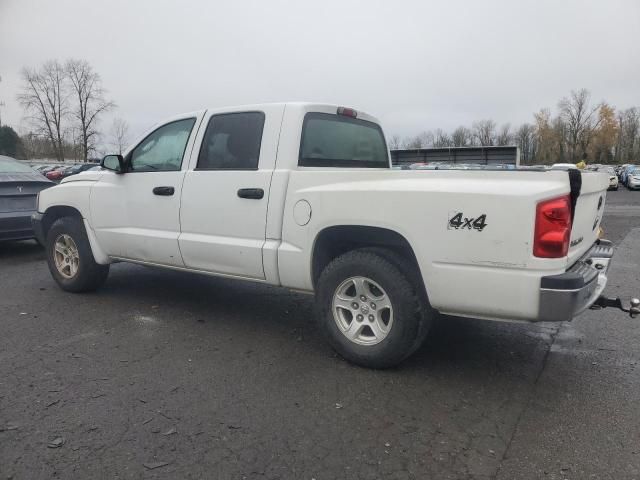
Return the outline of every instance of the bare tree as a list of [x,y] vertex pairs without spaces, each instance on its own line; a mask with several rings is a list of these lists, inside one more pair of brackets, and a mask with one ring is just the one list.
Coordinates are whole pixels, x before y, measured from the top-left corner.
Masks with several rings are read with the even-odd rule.
[[463,126],[459,126],[459,127],[455,129],[451,136],[451,141],[453,146],[458,147],[463,147],[470,146],[472,142],[472,132],[468,128]]
[[448,133],[445,132],[441,129],[436,129],[433,134],[433,144],[432,142],[434,148],[444,148],[452,146],[451,138]]
[[[111,130],[112,145],[114,146],[119,154],[122,154],[128,145],[129,141],[129,124],[123,119],[118,117],[113,119]],[[397,136],[398,142],[400,137],[398,135],[394,135],[391,140],[391,144],[393,141]],[[393,146],[390,148],[399,148]]]
[[515,134],[515,141],[520,150],[521,160],[523,164],[529,164],[535,157],[536,152],[535,129],[533,125],[526,123],[518,128]]
[[70,59],[65,66],[65,70],[69,78],[75,99],[72,115],[76,119],[78,128],[80,132],[80,140],[82,148],[82,158],[86,162],[89,154],[95,147],[95,138],[98,134],[96,127],[98,117],[102,113],[115,106],[114,102],[105,100],[105,92],[102,86],[99,74],[95,72],[89,63],[84,60]]
[[417,136],[405,138],[404,142],[403,143],[404,148],[409,149],[416,149],[423,148],[423,143],[421,138],[418,134]]
[[473,134],[479,145],[484,146],[489,146],[494,145],[495,141],[495,135],[496,125],[493,120],[488,119],[475,122],[473,125]]
[[36,134],[45,135],[50,142],[57,160],[64,161],[63,133],[63,119],[68,111],[68,94],[65,82],[66,75],[64,69],[58,61],[47,61],[39,70],[24,68],[21,73],[23,82],[23,91],[16,97],[28,114],[28,118],[34,129]]
[[425,131],[414,136],[405,138],[403,144],[404,148],[411,149],[416,149],[425,148],[433,145],[434,139],[433,132]]
[[429,131],[424,131],[418,135],[418,137],[423,148],[433,147],[435,144],[435,136],[433,132]]
[[618,113],[618,136],[616,150],[616,159],[619,163],[626,162],[632,162],[640,157],[640,108],[633,107],[625,110]]
[[400,149],[402,141],[400,136],[401,135],[395,134],[394,135],[390,137],[388,141],[388,145],[390,149],[395,150]]
[[560,116],[565,126],[567,139],[568,159],[573,162],[579,161],[586,152],[590,142],[593,131],[596,127],[595,114],[599,109],[601,105],[590,106],[590,93],[587,89],[572,90],[570,96],[564,98],[559,102]]
[[495,144],[500,146],[504,146],[511,145],[513,141],[513,136],[511,132],[511,128],[509,123],[505,123],[499,130],[496,136],[495,140]]

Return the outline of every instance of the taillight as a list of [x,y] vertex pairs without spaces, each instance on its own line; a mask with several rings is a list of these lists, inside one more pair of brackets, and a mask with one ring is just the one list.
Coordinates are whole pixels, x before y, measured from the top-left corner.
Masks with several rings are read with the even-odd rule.
[[343,107],[338,107],[337,112],[338,115],[341,115],[353,118],[357,118],[357,112],[355,109]]
[[564,196],[540,202],[537,206],[536,213],[535,228],[533,252],[534,256],[544,258],[560,258],[565,257],[568,253],[570,243],[571,227],[571,208],[570,195]]

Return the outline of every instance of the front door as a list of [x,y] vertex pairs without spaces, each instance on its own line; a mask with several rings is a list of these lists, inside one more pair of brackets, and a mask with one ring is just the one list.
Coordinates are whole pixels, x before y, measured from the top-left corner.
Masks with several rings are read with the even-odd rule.
[[126,173],[120,174],[105,172],[91,191],[91,207],[93,227],[99,243],[109,256],[171,266],[184,266],[178,245],[180,201],[183,182],[189,153],[195,137],[194,127],[201,118],[197,115],[166,123],[149,134],[125,157]]
[[180,248],[186,267],[221,274],[258,279],[265,279],[262,251],[264,245],[269,189],[276,158],[278,134],[284,107],[266,106],[260,111],[207,112],[195,144],[200,148],[194,152],[191,168],[186,173],[182,195]]

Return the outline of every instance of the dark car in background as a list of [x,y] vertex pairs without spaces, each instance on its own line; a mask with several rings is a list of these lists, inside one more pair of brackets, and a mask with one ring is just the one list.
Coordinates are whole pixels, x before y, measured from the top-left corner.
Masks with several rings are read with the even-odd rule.
[[55,184],[26,165],[10,157],[0,155],[0,241],[9,240],[19,240],[35,238],[31,222],[31,215],[37,210],[37,195],[42,190],[50,187]]

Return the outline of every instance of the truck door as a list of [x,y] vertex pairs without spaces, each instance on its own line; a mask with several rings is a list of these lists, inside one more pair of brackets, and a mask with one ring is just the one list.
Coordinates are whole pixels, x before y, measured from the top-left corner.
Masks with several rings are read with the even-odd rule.
[[178,246],[178,236],[180,232],[179,211],[182,185],[191,149],[195,140],[195,130],[203,113],[173,120],[155,129],[127,154],[124,162],[129,166],[124,174],[104,172],[100,180],[92,189],[91,198],[92,225],[99,243],[109,256],[172,266],[184,266]]
[[278,137],[284,106],[266,106],[260,110],[242,111],[207,112],[197,138],[190,168],[187,172],[183,186],[180,213],[181,232],[179,238],[180,249],[186,267],[214,273],[258,279],[265,279],[262,251],[265,241],[265,235],[269,189],[276,158]]

